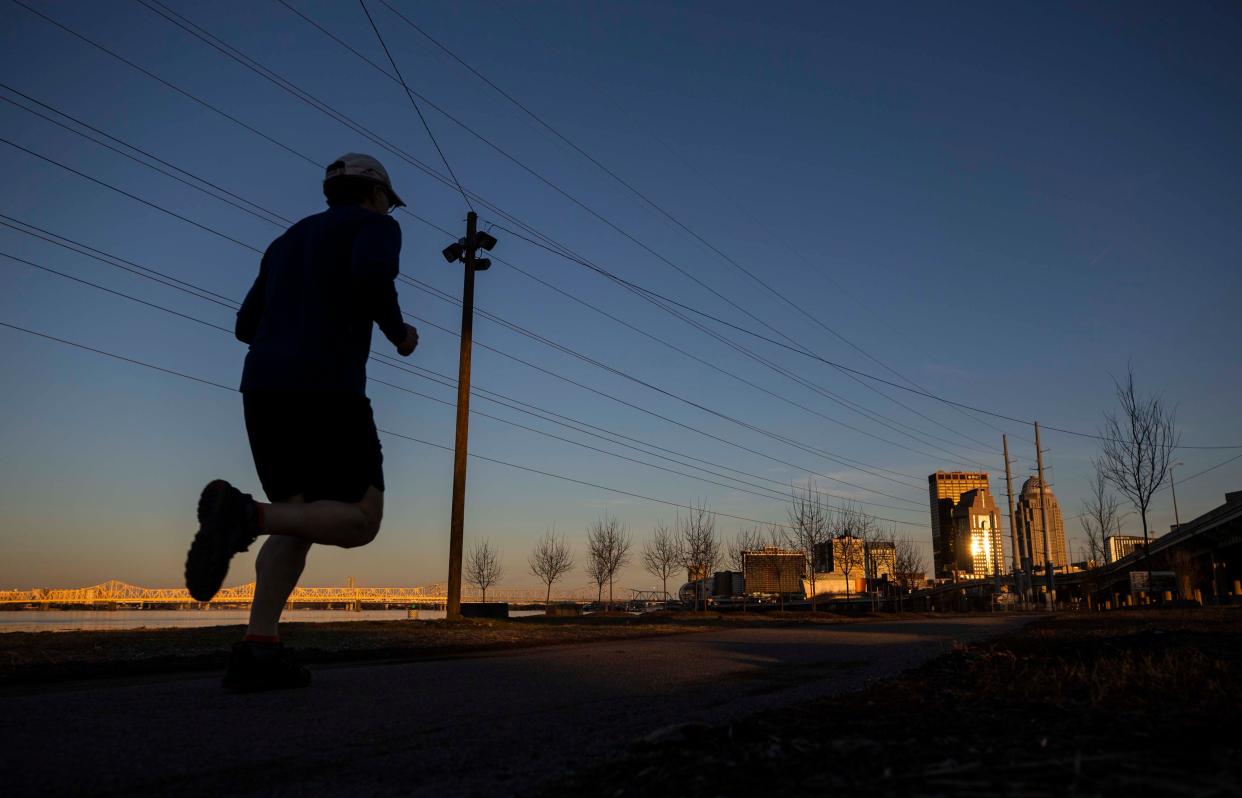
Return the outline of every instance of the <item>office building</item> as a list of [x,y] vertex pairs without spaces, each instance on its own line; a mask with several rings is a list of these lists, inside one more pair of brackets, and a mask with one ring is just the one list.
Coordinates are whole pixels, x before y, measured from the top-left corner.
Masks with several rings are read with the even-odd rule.
[[743,552],[742,556],[744,588],[747,594],[799,594],[803,592],[802,581],[806,568],[806,559],[802,552],[786,550],[775,547],[766,547],[762,549]]
[[986,487],[980,487],[968,491],[961,495],[953,509],[951,517],[956,557],[955,571],[960,578],[978,578],[996,575],[1004,571],[1004,556],[1001,532],[1000,514],[994,499]]
[[1041,493],[1048,526],[1048,544],[1050,548],[1050,560],[1055,570],[1067,570],[1069,565],[1062,512],[1056,498],[1049,488],[1043,488],[1038,476],[1031,476],[1023,485],[1015,511],[1018,534],[1028,541],[1033,568],[1037,571],[1043,571],[1045,560],[1044,538],[1040,507]]
[[1117,561],[1137,550],[1141,550],[1144,541],[1141,536],[1121,535],[1115,535],[1106,537],[1106,557],[1109,564]]
[[959,554],[953,529],[953,511],[964,493],[972,490],[989,488],[988,474],[981,472],[938,471],[928,476],[932,528],[933,560],[933,576],[937,579],[951,579],[958,568]]
[[878,541],[866,542],[847,533],[815,545],[812,560],[814,572],[814,585],[808,575],[804,580],[804,590],[808,595],[847,594],[857,595],[866,592],[869,580],[873,583],[883,580],[894,581],[896,560],[895,545],[892,541]]

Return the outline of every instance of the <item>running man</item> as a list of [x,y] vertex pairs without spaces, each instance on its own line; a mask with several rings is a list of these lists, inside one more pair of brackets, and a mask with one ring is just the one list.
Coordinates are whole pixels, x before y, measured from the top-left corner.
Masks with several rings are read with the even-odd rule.
[[235,337],[249,345],[241,382],[246,428],[259,479],[270,504],[261,503],[221,479],[206,485],[198,503],[199,530],[187,555],[185,581],[194,599],[207,602],[221,588],[233,555],[247,550],[259,535],[268,535],[256,558],[256,585],[246,636],[233,648],[224,680],[225,688],[245,691],[307,686],[311,673],[291,660],[280,644],[277,626],[284,604],[300,578],[312,543],[352,548],[372,542],[382,521],[384,484],[381,447],[364,384],[374,322],[402,356],[409,356],[419,343],[416,328],[404,322],[394,284],[398,272],[402,230],[388,212],[402,204],[379,160],[350,152],[328,166],[322,187],[329,209],[298,221],[266,249],[256,280],[238,312]]

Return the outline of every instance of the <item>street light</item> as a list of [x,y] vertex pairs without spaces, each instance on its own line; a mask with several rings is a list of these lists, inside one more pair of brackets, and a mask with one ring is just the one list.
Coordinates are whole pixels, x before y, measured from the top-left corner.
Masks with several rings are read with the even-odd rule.
[[1185,465],[1180,461],[1170,466],[1170,484],[1174,506],[1175,520],[1175,528],[1180,527],[1180,522],[1178,514],[1178,510],[1175,487],[1174,470],[1177,466]]

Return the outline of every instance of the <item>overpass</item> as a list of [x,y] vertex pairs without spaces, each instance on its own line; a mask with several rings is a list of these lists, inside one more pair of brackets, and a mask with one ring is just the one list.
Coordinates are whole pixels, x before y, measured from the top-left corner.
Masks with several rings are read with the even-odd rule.
[[1173,571],[1182,598],[1198,598],[1203,603],[1221,603],[1242,598],[1242,490],[1226,493],[1225,503],[1175,528],[1167,534],[1150,539],[1149,558],[1140,550],[1098,569],[1056,576],[1058,594],[1064,588],[1073,596],[1102,605],[1106,601],[1120,603],[1130,594],[1130,574],[1148,571]]

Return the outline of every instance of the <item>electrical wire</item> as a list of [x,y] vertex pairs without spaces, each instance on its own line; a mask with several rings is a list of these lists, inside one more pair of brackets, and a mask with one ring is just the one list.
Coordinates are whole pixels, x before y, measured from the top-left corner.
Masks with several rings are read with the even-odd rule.
[[[385,0],[379,2],[410,27],[522,111],[533,120],[602,171],[617,183],[667,219],[692,238],[717,255],[781,301],[868,359],[917,388],[926,389],[913,380],[874,356],[777,289],[691,228],[680,219],[563,134],[556,128],[420,27]],[[991,445],[942,425],[966,439],[985,446]],[[292,8],[286,0],[277,1],[309,21],[308,17]],[[323,29],[312,21],[317,28]]]
[[[832,455],[810,448],[793,440],[740,420],[714,410],[661,388],[566,347],[512,323],[501,321],[512,329],[559,350],[570,354],[597,367],[635,382],[670,397],[686,403],[696,408],[786,444],[838,463],[856,468],[877,477],[917,489],[922,487],[903,483],[890,477],[868,471],[866,467],[848,464]],[[116,187],[109,183],[99,180],[59,162],[14,144],[14,146],[77,175],[86,178],[99,185],[136,200],[154,209],[168,214],[182,221],[186,221],[203,230],[214,234],[257,253],[262,254],[261,250],[210,227],[199,223]],[[900,501],[911,501],[902,497],[879,490],[864,487],[849,481],[812,471],[812,473],[834,482]],[[658,416],[678,424],[702,433],[702,431],[679,422],[674,422],[663,416]],[[545,369],[539,369],[560,378],[564,378]],[[594,391],[601,395],[616,399],[603,392]],[[493,350],[507,357],[513,357],[498,350]],[[727,440],[716,436],[710,436],[718,440]],[[535,365],[520,360],[533,368]],[[735,442],[728,441],[730,445],[738,446]],[[0,142],[13,144],[1,138]],[[585,388],[587,386],[575,383]]]
[[[423,101],[470,134],[596,219],[746,316],[791,343],[797,343],[794,339],[696,277],[687,270],[598,212],[590,206],[517,158],[424,96],[419,95]],[[740,264],[708,242],[657,204],[651,205],[696,239],[791,305],[792,301],[777,292]],[[961,437],[984,446],[992,446],[942,423],[903,403],[872,385],[847,374],[852,380],[914,414]],[[324,28],[312,22],[315,27],[390,79],[394,79],[392,75],[336,36],[328,33]],[[858,350],[856,346],[798,306],[793,306]],[[636,191],[627,183],[621,181],[630,191]],[[302,18],[311,21],[305,14],[297,13]],[[402,84],[409,93],[409,87],[401,80]],[[149,0],[137,0],[145,4]]]
[[405,92],[446,168],[468,208],[474,210],[465,191],[457,177],[419,106],[381,34],[364,0],[358,0],[367,19]]
[[[857,377],[886,385],[949,405],[1019,424],[1028,425],[1034,422],[948,399],[926,391],[913,388],[855,369],[850,368],[802,348],[783,343],[742,327],[726,322],[708,314],[675,302],[686,309],[745,333],[819,361],[834,368]],[[22,0],[11,0],[16,4],[77,38],[140,71],[151,78],[240,125],[250,131],[311,163],[316,163],[300,153],[207,103],[127,59],[104,47],[65,25],[31,7]],[[334,117],[413,164],[426,173],[447,184],[449,180],[384,140],[378,138],[361,128],[352,125],[348,120],[334,116]],[[1074,436],[1098,440],[1110,440],[1097,434],[1081,432],[1054,425],[1043,425],[1044,429]],[[331,116],[333,112],[314,104],[310,95],[302,96],[252,66],[247,65],[251,70],[276,83],[299,98]],[[525,240],[575,262],[586,264],[581,258],[534,240],[527,238]],[[1178,449],[1242,449],[1242,444],[1230,445],[1201,445],[1177,444]],[[496,206],[487,203],[488,206],[513,222],[548,240],[532,228]],[[211,45],[224,52],[218,45]],[[707,290],[712,291],[711,287],[704,286]],[[768,325],[760,320],[760,324]]]
[[[1035,422],[945,398],[932,393],[902,385],[878,376],[852,368],[774,339],[694,307],[690,306],[629,281],[576,256],[561,251],[531,238],[503,225],[497,223],[492,226],[560,257],[588,268],[616,282],[625,284],[670,304],[734,330],[821,362],[843,371],[946,404],[1020,424],[1032,426]],[[1058,426],[1041,423],[1041,430],[1054,431],[1069,435],[1103,441],[1115,441],[1101,435],[1072,430]],[[1172,448],[1216,450],[1242,449],[1242,444],[1222,445],[1193,445],[1180,443]]]
[[[639,449],[617,441],[608,439],[585,430],[580,429],[555,419],[549,418],[536,412],[502,401],[506,399],[512,402],[529,407],[535,407],[503,395],[481,389],[476,386],[472,391],[472,394],[477,395],[479,390],[502,398],[500,400],[487,396],[480,396],[480,398],[490,401],[520,412],[566,427],[585,434],[592,435],[600,438],[616,445],[625,446],[648,455],[671,461],[684,466],[707,472],[725,479],[729,479],[756,487],[768,492],[768,494],[754,494],[760,495],[765,498],[771,498],[771,494],[776,494],[783,498],[788,498],[788,493],[773,491],[772,489],[757,485],[753,483],[747,483],[743,480],[709,471],[700,467],[676,461],[661,455]],[[147,306],[215,329],[231,336],[233,331],[225,327],[220,326],[148,301],[133,296],[65,273],[4,252],[0,252],[0,256],[8,257],[13,260],[33,267],[100,290]],[[425,379],[429,379],[439,384],[456,389],[456,385],[455,381],[445,375],[439,375],[432,372],[427,372],[427,374],[419,374],[426,369],[413,369],[401,362],[388,357],[379,352],[372,351],[372,356],[376,357],[378,362],[396,369],[410,373]],[[771,480],[763,477],[716,464],[688,455],[659,447],[649,443],[640,441],[603,428],[594,427],[606,433],[638,442],[642,443],[643,445],[680,455],[689,459],[710,464],[723,469],[765,480],[780,485],[784,488],[785,486],[777,480]],[[153,276],[136,272],[132,269],[125,269],[117,264],[111,262],[104,257],[99,255],[94,255],[87,252],[82,252],[79,254],[84,254],[106,264],[134,273],[165,285],[171,287],[175,288],[196,297],[203,299],[207,299],[190,289],[204,290],[187,283],[188,288],[176,285],[170,285]],[[525,429],[559,439],[577,445],[585,446],[588,448],[625,459],[631,459],[624,456],[602,450],[592,447],[538,430],[521,425],[509,420],[485,414],[479,414],[486,417]],[[823,495],[849,502],[856,502],[862,504],[868,504],[898,510],[909,511],[909,508],[905,508],[890,506],[846,496],[840,496],[820,491],[816,491]],[[425,397],[441,403],[448,403],[443,400],[437,399],[403,387],[372,378],[372,380],[396,389],[409,392],[419,396]],[[44,236],[35,236],[41,239],[61,246],[65,246],[75,252],[80,251],[56,241],[52,241]],[[3,222],[0,223],[20,232],[28,232],[14,225]],[[755,493],[746,489],[731,485],[721,485],[725,487],[742,490],[749,493]],[[239,307],[239,303],[229,300],[228,306],[234,310]],[[546,413],[563,418],[567,418],[541,408],[538,408],[539,412]],[[888,520],[896,523],[911,524],[911,522],[905,521],[897,521],[894,519],[886,519],[882,518],[879,520]],[[643,463],[646,465],[664,470],[670,470],[659,466]],[[584,422],[568,419],[582,425],[590,426]],[[691,478],[700,479],[702,478],[691,475],[682,474]],[[705,480],[705,481],[720,485],[722,483],[717,483],[711,480]],[[161,274],[152,270],[148,269],[156,274]],[[21,225],[26,223],[19,222]]]
[[[137,359],[93,347],[0,320],[0,326],[117,360],[224,390],[236,394],[236,389],[213,381]],[[584,486],[685,510],[699,510],[696,507],[583,480],[527,466],[473,453],[467,453],[472,458]],[[705,513],[714,517],[727,518],[782,529],[786,529],[786,524],[704,509]],[[450,452],[454,448],[389,430],[378,428],[380,433]]]
[[[414,166],[422,172],[448,186],[454,185],[449,179],[393,144],[358,125],[312,96],[298,89],[283,78],[237,52],[230,52],[224,44],[204,38],[211,34],[200,34],[179,23],[174,23],[229,57],[273,83],[303,102],[308,104]],[[110,56],[190,98],[200,105],[270,141],[275,140],[207,102],[159,77],[59,22],[31,8],[20,0],[13,0],[16,4]],[[486,200],[476,193],[467,191],[479,202],[510,222],[553,244],[568,249],[522,220]],[[278,141],[281,148],[318,167],[315,160]],[[870,416],[858,406],[850,406],[857,412]],[[580,260],[581,256],[573,255]]]

